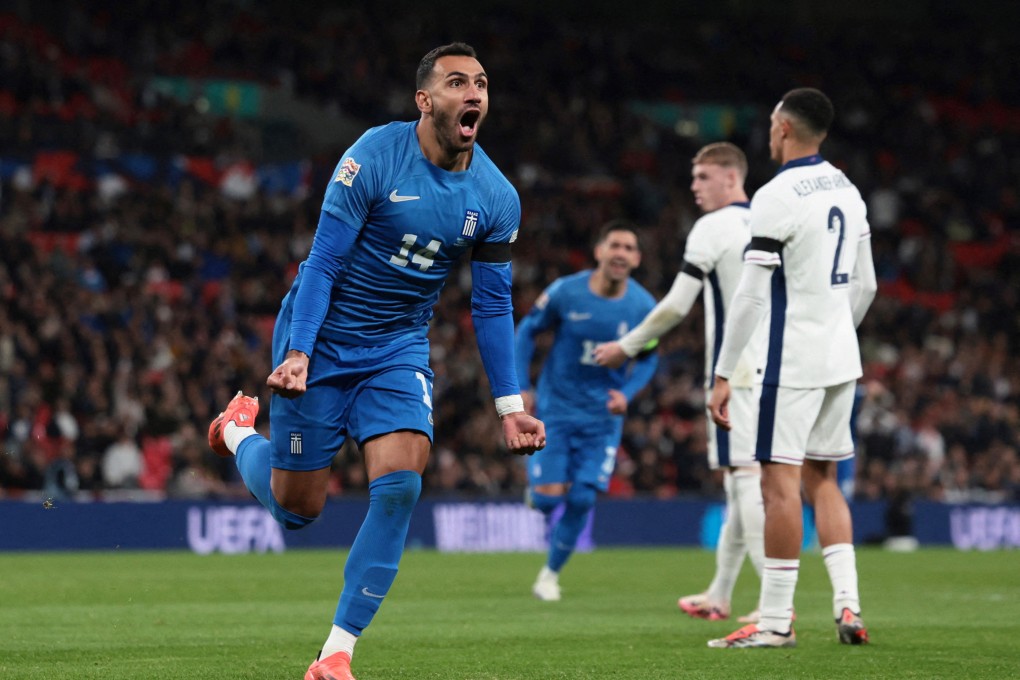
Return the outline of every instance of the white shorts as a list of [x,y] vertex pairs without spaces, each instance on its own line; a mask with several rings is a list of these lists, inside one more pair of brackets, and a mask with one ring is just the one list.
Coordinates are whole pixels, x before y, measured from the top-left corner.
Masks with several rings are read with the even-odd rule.
[[708,419],[708,461],[711,469],[742,466],[758,466],[755,456],[755,435],[757,428],[758,395],[760,391],[760,385],[753,388],[732,388],[729,404],[729,412],[732,429],[728,432],[719,428],[712,420],[710,412]]
[[856,386],[856,379],[845,383],[824,388],[804,389],[764,386],[759,404],[759,420],[756,457],[759,461],[801,465],[805,459],[827,461],[837,461],[852,458],[855,453],[850,431],[850,421]]

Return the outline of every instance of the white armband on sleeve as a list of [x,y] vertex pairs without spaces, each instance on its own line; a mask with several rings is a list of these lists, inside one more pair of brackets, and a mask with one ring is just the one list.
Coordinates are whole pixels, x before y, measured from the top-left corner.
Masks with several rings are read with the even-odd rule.
[[502,417],[510,413],[521,412],[525,411],[522,397],[519,393],[515,395],[509,395],[495,398],[495,405],[498,415]]
[[620,338],[619,343],[625,354],[630,357],[634,357],[652,341],[657,340],[681,321],[689,312],[702,289],[702,281],[688,273],[686,269],[677,275],[668,293],[646,316],[639,325]]
[[731,377],[743,351],[759,322],[764,311],[774,266],[746,262],[740,280],[731,302],[730,313],[725,325],[723,342],[716,365],[715,374],[726,379]]

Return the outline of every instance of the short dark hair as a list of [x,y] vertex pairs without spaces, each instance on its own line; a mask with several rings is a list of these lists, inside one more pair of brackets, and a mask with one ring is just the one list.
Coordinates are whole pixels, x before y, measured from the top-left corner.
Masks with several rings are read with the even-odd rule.
[[477,55],[473,47],[463,42],[455,42],[435,48],[427,53],[420,62],[417,70],[416,79],[416,89],[422,89],[429,81],[432,75],[435,63],[440,57],[452,55],[457,56],[465,56],[477,58]]
[[594,242],[596,246],[604,242],[608,237],[611,232],[624,231],[632,233],[636,238],[639,252],[641,249],[641,235],[636,225],[627,219],[617,218],[606,222],[600,229]]
[[814,88],[796,88],[786,93],[782,98],[780,110],[793,116],[804,123],[809,132],[817,136],[826,134],[833,122],[835,115],[833,104],[825,94]]

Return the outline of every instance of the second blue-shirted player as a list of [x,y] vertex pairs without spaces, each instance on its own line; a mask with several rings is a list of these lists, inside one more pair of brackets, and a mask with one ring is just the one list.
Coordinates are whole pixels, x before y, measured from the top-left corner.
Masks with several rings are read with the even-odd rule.
[[528,460],[530,504],[548,517],[563,503],[563,514],[551,528],[548,558],[533,587],[533,594],[544,601],[560,600],[559,573],[573,551],[598,493],[606,490],[614,468],[625,415],[630,400],[652,377],[658,364],[654,344],[633,361],[616,369],[598,366],[592,353],[598,344],[618,339],[642,320],[655,304],[655,299],[629,275],[640,263],[639,239],[634,227],[623,221],[613,221],[602,228],[595,246],[596,268],[557,279],[539,297],[530,313],[520,322],[516,335],[517,374],[527,402],[530,398],[530,365],[535,349],[535,335],[550,330],[555,336],[538,380],[536,411],[546,424],[550,445]]
[[348,680],[355,641],[372,619],[394,581],[430,449],[433,432],[432,378],[427,333],[433,307],[457,259],[470,251],[473,282],[472,311],[479,349],[502,422],[504,441],[512,453],[529,454],[545,445],[544,424],[526,414],[515,374],[509,245],[516,239],[521,207],[516,191],[474,141],[488,110],[488,79],[470,46],[457,42],[432,50],[419,64],[415,100],[422,117],[416,122],[394,123],[368,130],[343,156],[328,185],[313,246],[281,308],[272,339],[276,368],[266,381],[272,390],[270,440],[254,432],[258,402],[239,394],[210,426],[209,443],[220,455],[233,455],[246,486],[283,526],[296,530],[316,519],[325,504],[331,461],[347,437],[356,440],[363,454],[369,479],[370,506],[344,567],[344,585],[327,640],[306,674],[305,680]]

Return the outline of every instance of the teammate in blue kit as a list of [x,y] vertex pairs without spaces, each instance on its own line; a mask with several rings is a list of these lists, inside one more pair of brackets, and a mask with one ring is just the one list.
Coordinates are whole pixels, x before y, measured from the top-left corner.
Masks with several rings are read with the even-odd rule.
[[629,275],[641,263],[638,236],[633,226],[623,221],[612,221],[601,230],[595,246],[596,268],[557,279],[541,294],[530,313],[519,324],[516,336],[517,375],[527,402],[531,400],[529,370],[535,348],[534,337],[545,330],[556,334],[538,381],[536,410],[548,427],[550,445],[528,461],[530,503],[548,517],[563,502],[563,515],[551,529],[548,559],[533,586],[533,594],[541,600],[558,601],[561,597],[558,574],[572,553],[599,491],[606,491],[612,473],[628,403],[651,379],[657,366],[656,342],[629,364],[615,370],[597,365],[592,352],[598,344],[617,339],[640,322],[655,305],[655,299]]
[[269,441],[254,431],[258,402],[239,393],[210,426],[209,443],[219,455],[233,455],[246,486],[283,526],[295,530],[312,522],[324,508],[331,461],[347,436],[357,442],[364,456],[370,491],[370,507],[344,566],[344,585],[328,637],[305,680],[351,680],[350,664],[355,642],[374,616],[394,580],[430,450],[433,428],[432,381],[427,334],[433,306],[448,275],[460,257],[470,251],[473,286],[471,309],[479,348],[509,451],[528,455],[545,445],[544,424],[526,413],[517,382],[513,352],[510,246],[519,233],[520,205],[516,191],[474,141],[488,111],[488,78],[470,45],[455,42],[430,51],[419,63],[415,100],[421,115],[417,122],[396,122],[369,130],[344,154],[328,185],[312,248],[282,305],[272,339],[275,369],[266,382],[272,390]]

